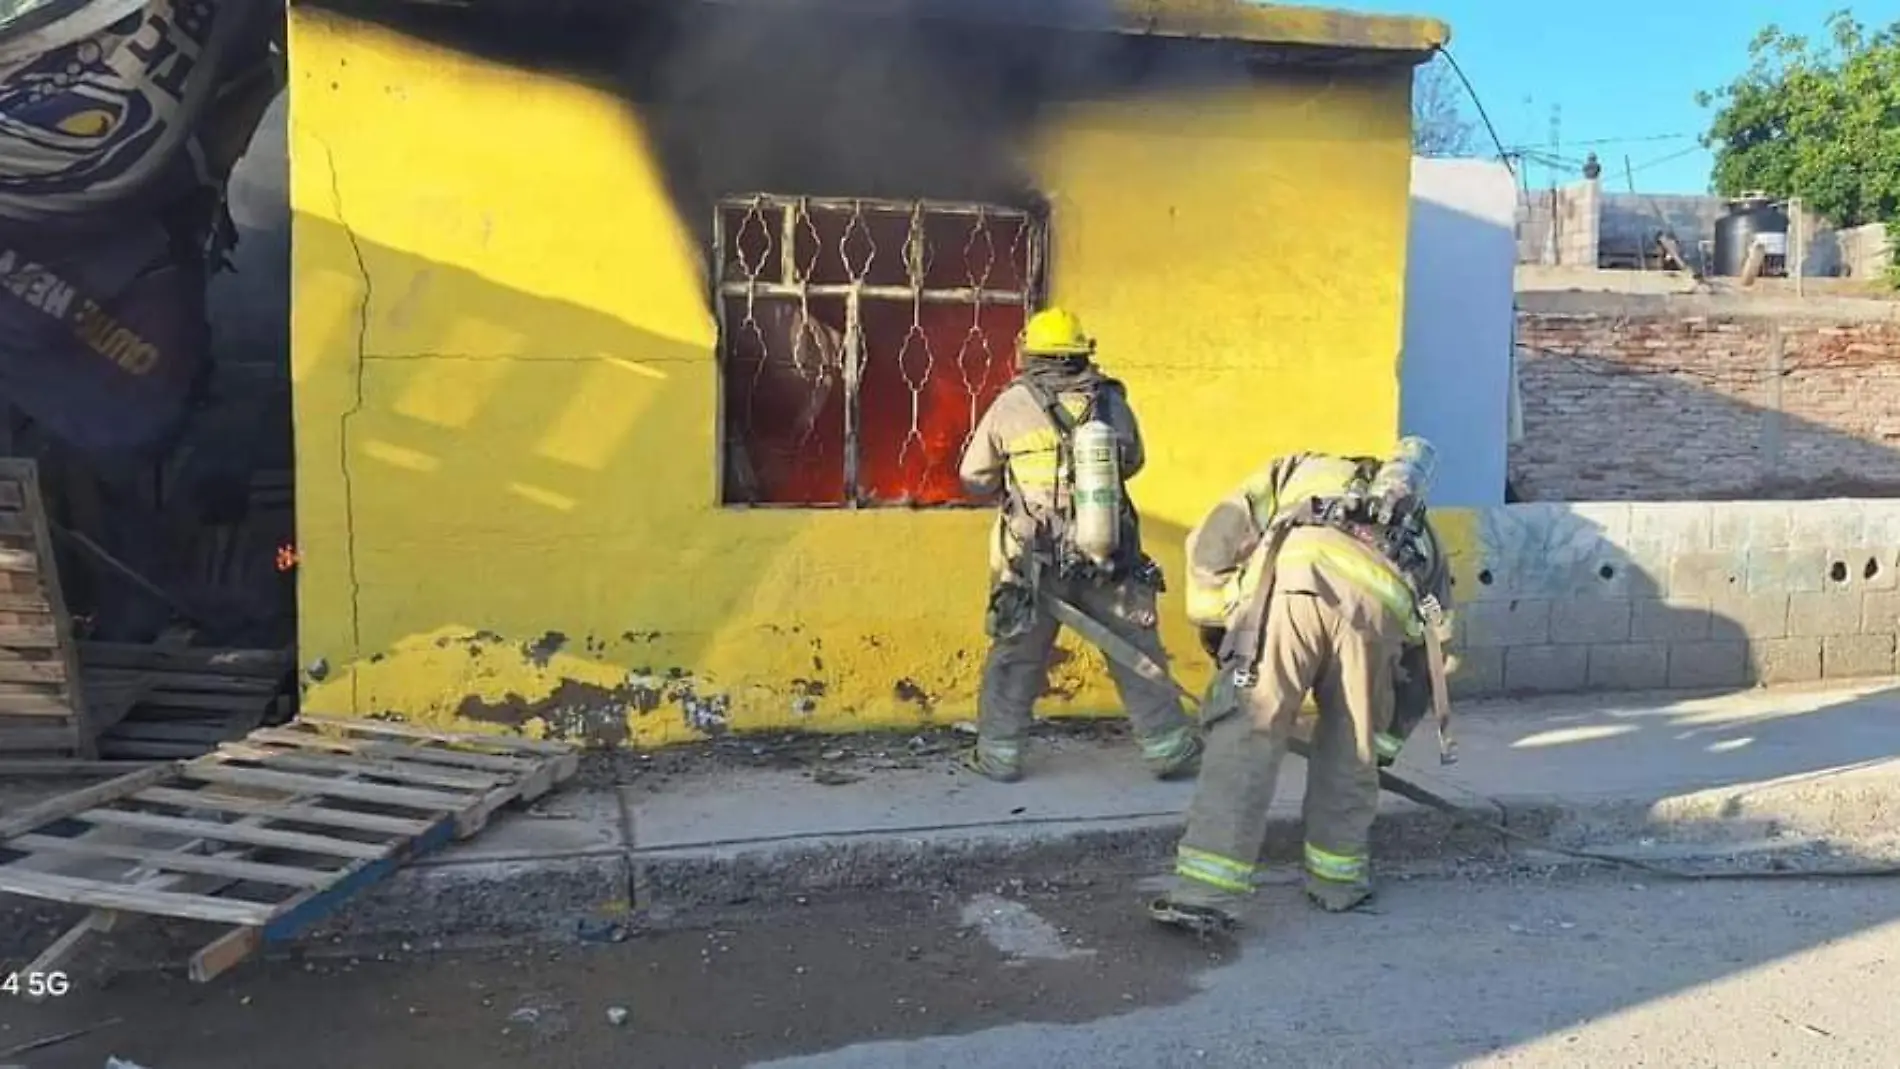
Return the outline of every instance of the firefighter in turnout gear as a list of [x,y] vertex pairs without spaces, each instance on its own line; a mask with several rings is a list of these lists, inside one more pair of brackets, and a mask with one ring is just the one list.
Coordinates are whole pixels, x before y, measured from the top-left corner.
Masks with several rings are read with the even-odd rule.
[[1207,752],[1169,892],[1149,906],[1154,919],[1196,930],[1230,927],[1237,902],[1251,892],[1277,775],[1303,702],[1312,693],[1318,708],[1303,809],[1305,888],[1312,901],[1330,912],[1353,909],[1371,896],[1369,839],[1379,794],[1378,769],[1395,758],[1408,733],[1435,704],[1445,717],[1442,646],[1449,627],[1449,572],[1423,504],[1435,463],[1429,442],[1407,437],[1389,460],[1301,454],[1276,459],[1213,509],[1189,535],[1188,613],[1220,666],[1203,711]]
[[[975,496],[1004,495],[989,545],[992,583],[985,627],[992,641],[979,694],[978,743],[965,760],[970,769],[1005,783],[1020,778],[1034,702],[1046,687],[1050,656],[1061,624],[1057,613],[1080,614],[1166,665],[1157,630],[1157,597],[1162,588],[1161,571],[1141,550],[1137,518],[1123,486],[1144,464],[1144,445],[1122,383],[1104,375],[1091,359],[1096,348],[1073,314],[1052,308],[1032,316],[1019,339],[1021,373],[981,417],[961,463],[962,484]],[[1151,772],[1166,779],[1192,775],[1199,763],[1200,736],[1174,691],[1110,660],[1111,674]]]

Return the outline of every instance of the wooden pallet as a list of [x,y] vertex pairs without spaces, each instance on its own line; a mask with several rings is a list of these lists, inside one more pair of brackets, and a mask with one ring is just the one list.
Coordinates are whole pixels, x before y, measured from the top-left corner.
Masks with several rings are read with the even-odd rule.
[[21,458],[0,458],[0,757],[93,758],[95,727],[91,724],[82,694],[70,620],[60,586],[36,462]]
[[[92,913],[52,945],[26,972],[56,970],[92,932],[110,929],[126,914],[206,921],[230,928],[192,956],[189,976],[201,983],[236,965],[264,945],[289,939],[410,859],[481,830],[499,807],[541,796],[578,771],[578,750],[568,744],[437,732],[382,722],[305,718],[280,728],[266,728],[196,759],[149,768],[59,797],[0,822],[0,891],[93,907]],[[78,835],[53,834],[69,821],[85,827]]]
[[101,757],[119,760],[180,759],[195,757],[266,724],[286,720],[293,663],[288,650],[253,650],[82,642],[78,649]]

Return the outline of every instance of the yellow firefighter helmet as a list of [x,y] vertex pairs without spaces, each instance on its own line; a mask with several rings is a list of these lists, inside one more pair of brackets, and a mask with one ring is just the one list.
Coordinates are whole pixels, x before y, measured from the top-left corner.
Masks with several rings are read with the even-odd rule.
[[1037,313],[1028,320],[1020,339],[1020,349],[1025,356],[1046,356],[1063,357],[1093,354],[1095,347],[1095,341],[1086,335],[1078,318],[1072,313],[1062,308],[1050,308]]

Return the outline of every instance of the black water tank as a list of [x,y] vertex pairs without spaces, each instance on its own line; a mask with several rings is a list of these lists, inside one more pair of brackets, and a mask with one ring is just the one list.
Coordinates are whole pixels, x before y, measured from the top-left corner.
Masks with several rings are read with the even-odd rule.
[[1729,202],[1729,212],[1716,222],[1714,230],[1714,275],[1726,277],[1742,276],[1752,246],[1758,242],[1765,247],[1766,254],[1762,271],[1763,276],[1779,277],[1786,274],[1789,219],[1782,207],[1765,197],[1749,196]]

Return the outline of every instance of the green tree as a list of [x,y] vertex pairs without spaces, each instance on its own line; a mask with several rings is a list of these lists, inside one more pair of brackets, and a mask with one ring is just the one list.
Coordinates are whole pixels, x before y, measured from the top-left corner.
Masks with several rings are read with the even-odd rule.
[[1413,90],[1413,148],[1417,155],[1431,157],[1463,157],[1477,155],[1477,125],[1466,118],[1463,108],[1465,90],[1447,61],[1440,55],[1416,69]]
[[1713,186],[1726,197],[1756,191],[1779,197],[1799,196],[1805,206],[1841,226],[1900,222],[1900,23],[1872,34],[1845,9],[1826,19],[1827,40],[1819,43],[1770,25],[1751,42],[1749,68],[1726,88],[1698,95],[1700,105],[1717,109],[1702,143],[1715,151]]

